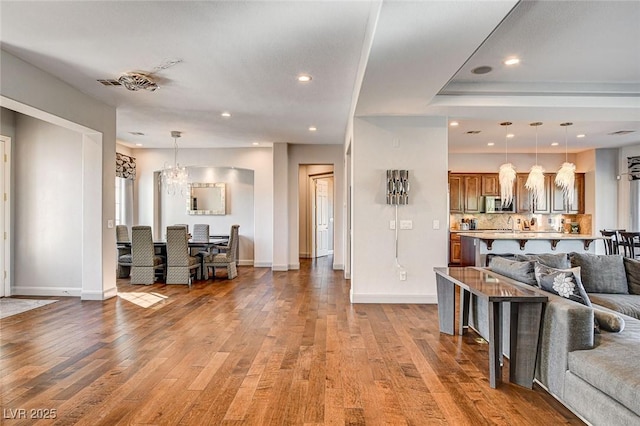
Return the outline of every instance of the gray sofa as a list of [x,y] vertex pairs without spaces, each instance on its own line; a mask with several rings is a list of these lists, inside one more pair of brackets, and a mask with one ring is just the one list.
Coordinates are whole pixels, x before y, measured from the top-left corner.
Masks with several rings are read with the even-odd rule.
[[[534,288],[550,297],[544,311],[535,379],[568,408],[592,425],[640,425],[640,290],[632,286],[640,282],[640,262],[589,255],[571,256],[571,266],[579,265],[584,273],[585,284],[592,307]],[[486,315],[487,309],[482,300],[473,297],[470,322],[483,337],[487,337]],[[496,273],[494,267],[491,273],[500,279],[532,289],[526,279],[518,280]],[[598,293],[590,290],[601,290],[613,285],[612,290],[620,293]],[[604,327],[598,334],[594,328],[595,317]],[[508,328],[504,327],[504,348],[508,348]],[[508,305],[505,305],[504,314],[505,327],[509,318]],[[627,286],[627,293],[623,292],[622,282]],[[608,331],[612,323],[614,330],[622,330],[616,332]],[[596,284],[604,277],[608,277],[602,284]]]

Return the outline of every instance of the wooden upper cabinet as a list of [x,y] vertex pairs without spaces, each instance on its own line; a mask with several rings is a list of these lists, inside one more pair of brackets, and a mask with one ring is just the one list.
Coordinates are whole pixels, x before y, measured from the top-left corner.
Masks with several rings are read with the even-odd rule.
[[464,177],[457,175],[450,175],[449,178],[450,211],[452,213],[464,213]]
[[482,205],[481,200],[482,195],[481,188],[481,175],[470,175],[464,177],[464,197],[465,201],[464,208],[464,212],[469,213],[480,213]]
[[529,174],[518,174],[516,178],[516,213],[528,213],[547,214],[551,212],[551,189],[550,185],[554,177],[553,175],[545,174],[545,195],[543,199],[537,200],[534,204],[533,198],[529,190],[525,186]]
[[552,200],[551,213],[562,213],[579,214],[584,213],[585,180],[585,175],[582,173],[575,173],[574,198],[571,204],[567,205],[565,199],[562,189],[555,185],[555,175],[551,183],[552,187]]
[[482,196],[500,196],[500,190],[499,179],[498,174],[483,174],[482,177]]

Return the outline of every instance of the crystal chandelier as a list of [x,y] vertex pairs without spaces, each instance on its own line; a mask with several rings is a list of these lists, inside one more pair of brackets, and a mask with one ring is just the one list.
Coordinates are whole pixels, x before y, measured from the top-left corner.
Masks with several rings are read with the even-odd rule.
[[573,203],[574,193],[575,171],[576,167],[573,163],[568,162],[568,147],[567,136],[568,126],[570,126],[574,123],[568,122],[559,124],[565,128],[565,161],[556,174],[555,182],[558,187],[562,189],[567,206],[571,205]]
[[544,177],[544,170],[542,166],[538,165],[538,126],[543,124],[540,122],[534,122],[529,125],[536,128],[535,144],[536,142],[536,163],[532,166],[526,182],[525,186],[532,194],[534,203],[545,198]]
[[173,195],[178,194],[185,195],[187,191],[188,177],[188,172],[186,167],[180,165],[177,161],[178,148],[177,139],[181,137],[181,132],[177,131],[171,131],[171,135],[174,139],[174,165],[168,165],[166,163],[161,173],[161,182],[169,195]]
[[512,124],[511,122],[504,122],[499,124],[505,127],[505,163],[500,166],[499,171],[499,177],[500,193],[502,204],[506,206],[511,204],[513,201],[513,188],[516,177],[516,171],[514,165],[508,162],[508,126]]

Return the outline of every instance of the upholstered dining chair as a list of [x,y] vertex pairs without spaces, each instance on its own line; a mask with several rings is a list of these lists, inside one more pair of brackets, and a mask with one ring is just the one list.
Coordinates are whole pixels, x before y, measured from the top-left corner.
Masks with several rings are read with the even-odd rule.
[[[132,264],[131,248],[129,244],[131,241],[129,234],[128,227],[125,225],[116,225],[116,239],[118,254],[118,278],[125,278],[129,277]],[[127,243],[126,247],[120,243]]]
[[152,238],[152,231],[150,226],[133,226],[132,230],[131,253],[132,257],[131,278],[131,284],[153,284],[155,280],[156,271],[160,271],[164,278],[164,267],[165,260],[163,256],[156,255]]
[[640,232],[619,232],[620,236],[622,240],[624,249],[624,256],[629,258],[636,259],[640,254]]
[[204,280],[209,278],[208,272],[211,267],[213,270],[213,275],[215,278],[215,270],[219,267],[223,267],[227,269],[227,275],[228,279],[234,279],[237,275],[237,261],[236,256],[239,239],[238,229],[239,231],[239,225],[232,225],[229,238],[229,243],[224,253],[215,253],[208,256],[204,259]]
[[196,276],[200,276],[201,266],[200,259],[189,254],[188,240],[187,236],[186,227],[179,226],[167,226],[167,269],[166,284],[188,284],[190,288],[192,281],[192,272],[195,272]]

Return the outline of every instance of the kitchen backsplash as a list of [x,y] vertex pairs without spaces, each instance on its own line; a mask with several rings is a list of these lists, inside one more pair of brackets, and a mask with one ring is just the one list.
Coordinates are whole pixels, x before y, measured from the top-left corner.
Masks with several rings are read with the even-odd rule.
[[477,224],[477,229],[512,229],[511,222],[508,222],[510,216],[516,224],[516,229],[520,230],[528,229],[532,231],[557,231],[561,229],[564,232],[572,232],[571,224],[577,224],[579,234],[592,234],[592,220],[591,215],[586,214],[495,214],[450,214],[450,229],[455,230],[460,230],[462,221],[471,222],[471,219],[475,219]]

